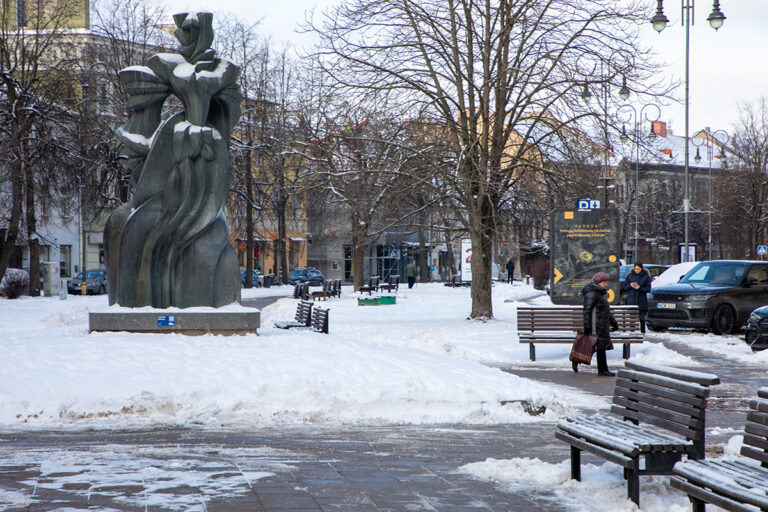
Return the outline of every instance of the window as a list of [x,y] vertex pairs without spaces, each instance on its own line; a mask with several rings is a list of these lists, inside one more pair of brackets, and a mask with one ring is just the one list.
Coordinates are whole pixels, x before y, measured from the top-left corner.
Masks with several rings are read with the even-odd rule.
[[748,279],[754,279],[756,282],[756,284],[768,284],[768,266],[764,265],[759,265],[751,268],[747,276]]
[[27,22],[26,9],[26,0],[17,0],[17,24],[21,27],[26,26]]
[[60,248],[60,277],[71,277],[71,260],[72,246],[68,245],[61,245]]

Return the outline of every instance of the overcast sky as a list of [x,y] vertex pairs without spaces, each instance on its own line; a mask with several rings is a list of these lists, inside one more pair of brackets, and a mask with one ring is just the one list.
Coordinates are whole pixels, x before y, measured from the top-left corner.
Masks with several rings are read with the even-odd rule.
[[[712,0],[697,0],[694,21],[690,36],[690,78],[691,96],[690,119],[692,132],[706,126],[731,132],[738,118],[738,104],[746,102],[755,102],[762,96],[768,95],[768,0],[721,0],[721,9],[727,18],[722,28],[716,32],[705,21],[712,7]],[[223,11],[228,11],[250,20],[262,20],[261,27],[277,43],[286,41],[296,46],[308,46],[312,44],[312,36],[296,34],[295,29],[304,19],[305,13],[316,7],[316,16],[341,0],[274,0],[268,1],[236,0],[164,0],[170,13],[188,10],[211,10],[212,5]],[[680,21],[680,0],[665,0],[665,13],[671,22],[661,34],[657,34],[648,22],[645,28],[646,41],[658,51],[660,61],[670,64],[665,71],[672,77],[682,81],[684,76],[685,30]],[[674,132],[682,135],[684,131],[684,108],[682,104],[664,106],[661,119],[669,121]],[[681,100],[684,92],[681,86],[679,93]],[[656,0],[645,0],[654,6]]]

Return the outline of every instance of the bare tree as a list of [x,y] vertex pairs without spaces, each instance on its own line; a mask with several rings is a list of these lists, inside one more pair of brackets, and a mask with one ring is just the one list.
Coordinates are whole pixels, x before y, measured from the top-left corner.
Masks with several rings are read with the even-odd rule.
[[635,90],[652,81],[643,68],[650,59],[637,40],[636,26],[643,19],[645,7],[639,2],[608,3],[596,0],[500,0],[480,2],[469,0],[350,0],[331,12],[325,24],[313,27],[322,40],[322,63],[341,89],[392,91],[404,103],[441,121],[448,129],[447,143],[453,150],[455,165],[443,182],[450,183],[460,209],[456,212],[472,240],[472,318],[491,317],[491,241],[497,226],[499,209],[515,179],[528,169],[544,169],[534,149],[539,140],[588,115],[579,99],[584,84],[620,84],[624,76]]

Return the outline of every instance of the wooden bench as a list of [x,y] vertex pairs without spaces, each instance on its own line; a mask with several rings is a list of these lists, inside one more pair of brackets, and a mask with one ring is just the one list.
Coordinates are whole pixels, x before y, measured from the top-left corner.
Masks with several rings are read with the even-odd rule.
[[297,309],[294,322],[276,322],[275,327],[282,329],[287,329],[301,327],[311,327],[312,308],[314,304],[312,301],[300,300],[297,305]]
[[388,279],[386,283],[383,283],[378,286],[378,290],[382,292],[385,288],[389,292],[393,291],[397,291],[399,287],[399,283],[400,275],[391,275]]
[[371,276],[368,280],[368,284],[363,286],[358,290],[361,292],[368,292],[369,295],[371,295],[373,291],[377,290],[379,286],[380,276]]
[[597,415],[590,417],[566,418],[558,423],[555,438],[570,444],[571,478],[581,480],[580,456],[582,449],[623,467],[628,490],[628,498],[639,506],[639,475],[672,474],[673,467],[685,454],[690,459],[700,459],[705,457],[705,415],[710,386],[720,382],[716,375],[677,369],[663,366],[625,361],[625,368],[619,370],[611,410],[616,416]]
[[459,274],[453,276],[451,280],[446,282],[443,286],[454,287],[471,287],[471,281],[461,281],[461,278]]
[[323,298],[323,300],[327,300],[328,297],[332,295],[332,290],[333,282],[329,280],[324,281],[322,290],[311,291],[311,297],[313,301],[317,299]]
[[316,332],[328,334],[329,332],[328,320],[329,318],[329,309],[315,308],[312,314],[311,327]]
[[335,297],[341,297],[341,279],[334,279],[333,282],[331,295]]
[[[583,306],[517,306],[517,331],[520,343],[528,343],[530,360],[535,362],[535,343],[549,343],[570,344],[574,342],[578,330],[583,328]],[[619,326],[618,330],[610,333],[612,342],[623,344],[623,357],[627,360],[630,356],[630,343],[643,343],[644,336],[640,331],[639,311],[637,306],[611,306],[611,311]]]
[[768,388],[761,388],[757,394],[757,398],[750,401],[741,453],[742,458],[729,460],[692,460],[679,462],[674,467],[675,476],[671,479],[671,486],[688,494],[694,512],[705,512],[706,502],[727,510],[743,512],[768,511]]

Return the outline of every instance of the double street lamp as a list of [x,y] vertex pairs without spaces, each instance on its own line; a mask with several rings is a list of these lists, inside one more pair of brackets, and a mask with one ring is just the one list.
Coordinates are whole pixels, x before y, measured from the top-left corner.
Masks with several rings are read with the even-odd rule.
[[723,130],[717,130],[711,133],[705,130],[705,139],[693,137],[692,142],[697,148],[694,160],[697,164],[701,161],[700,148],[706,141],[708,164],[708,259],[713,260],[712,247],[712,214],[713,210],[712,191],[712,162],[715,144],[720,146],[720,154],[717,156],[724,167],[726,161],[725,146],[730,140],[729,134]]
[[[690,54],[690,27],[693,23],[693,15],[695,0],[681,0],[682,17],[681,24],[685,26],[685,147],[684,188],[683,210],[684,220],[684,253],[681,261],[687,262],[689,257],[689,247],[688,214],[690,210],[689,183],[689,122],[690,88],[689,66]],[[720,9],[719,0],[714,0],[712,11],[707,19],[711,27],[717,30],[722,26],[726,18]],[[657,10],[651,21],[654,29],[660,33],[669,22],[663,11],[663,0],[657,0]]]

